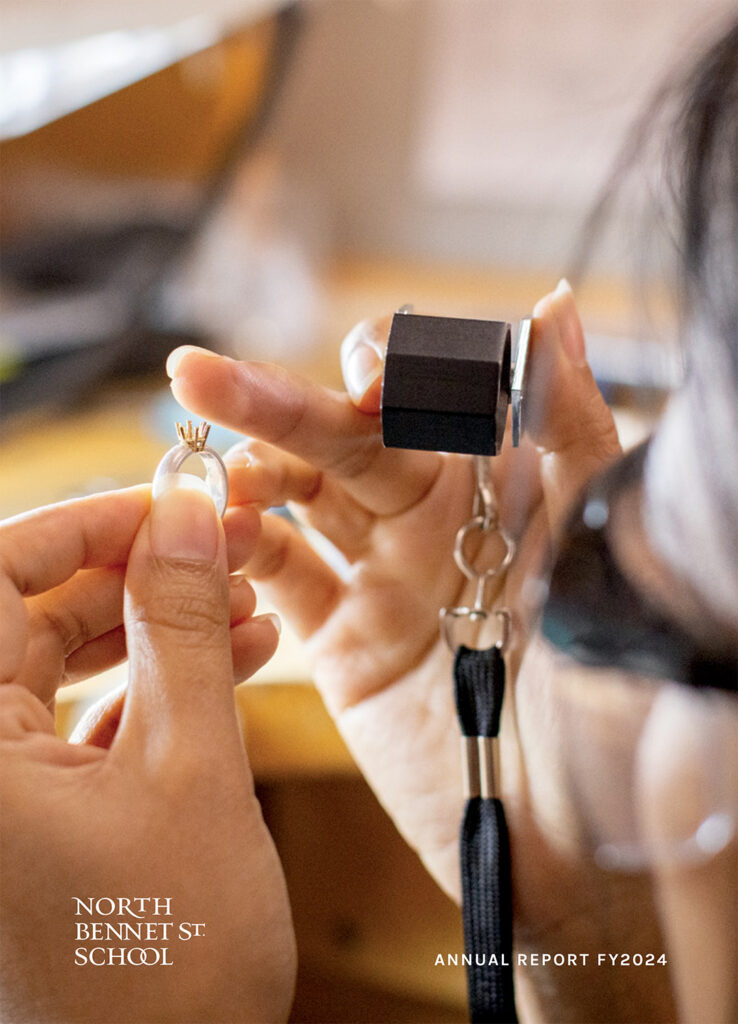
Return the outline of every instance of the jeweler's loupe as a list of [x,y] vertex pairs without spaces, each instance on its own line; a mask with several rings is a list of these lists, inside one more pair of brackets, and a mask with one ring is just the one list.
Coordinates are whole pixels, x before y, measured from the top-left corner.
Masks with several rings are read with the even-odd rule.
[[512,406],[512,442],[515,447],[519,444],[523,426],[523,403],[531,322],[527,317],[520,322],[514,363],[511,350],[512,327],[506,322],[416,315],[406,306],[393,316],[386,353],[382,388],[381,411],[384,446],[483,455],[498,455],[502,446],[508,408]]

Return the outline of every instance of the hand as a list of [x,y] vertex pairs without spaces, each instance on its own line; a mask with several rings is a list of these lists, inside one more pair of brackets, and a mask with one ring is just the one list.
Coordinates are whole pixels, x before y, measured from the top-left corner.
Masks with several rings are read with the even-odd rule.
[[[251,618],[255,601],[248,583],[234,588],[229,602],[225,534],[207,496],[177,489],[156,500],[150,516],[148,490],[136,489],[51,507],[0,526],[0,600],[3,612],[0,675],[0,746],[2,750],[2,941],[0,947],[3,1019],[18,1022],[225,1022],[285,1020],[291,1000],[295,963],[294,940],[281,867],[260,814],[234,708],[233,677],[255,671],[273,652],[278,638],[272,621]],[[134,943],[76,941],[75,899],[153,897],[172,899],[172,918],[145,917],[149,921],[204,922],[204,937],[185,941],[141,941],[140,946],[167,946],[173,966],[97,966],[75,963],[76,947],[138,945]],[[94,726],[96,745],[69,744],[56,737],[50,710],[57,685],[109,665],[125,654],[124,617],[131,679],[119,727],[107,713]],[[238,563],[248,557],[258,534],[258,514],[245,508],[227,516],[230,556]]]
[[[389,323],[360,325],[345,341],[341,358],[349,394],[339,394],[306,382],[274,366],[243,364],[192,348],[178,349],[167,363],[175,396],[187,409],[255,438],[228,453],[232,500],[264,508],[289,502],[298,517],[324,534],[341,552],[351,567],[344,575],[329,567],[296,529],[268,514],[249,570],[304,637],[312,657],[315,680],[364,774],[400,829],[442,886],[458,899],[458,827],[462,811],[457,729],[452,699],[451,654],[438,635],[438,609],[467,603],[472,596],[450,557],[457,529],[470,517],[474,482],[468,457],[383,449],[378,416],[383,353]],[[512,844],[516,942],[521,951],[598,950],[658,948],[660,940],[648,882],[607,875],[593,866],[590,849],[583,848],[581,810],[572,805],[566,781],[568,743],[560,710],[568,695],[546,649],[531,636],[551,541],[584,483],[620,451],[614,423],[587,365],[583,334],[569,287],[564,284],[535,307],[530,368],[528,440],[512,452],[509,439],[492,467],[502,526],[516,541],[517,554],[504,582],[489,600],[512,611],[515,637],[502,730],[503,784]],[[630,975],[597,972],[595,963],[575,973],[544,973],[537,991],[520,989],[521,1004],[577,1019],[592,1019],[604,1003],[625,1020],[637,988],[641,1011],[655,1020],[674,1012],[665,975],[643,974],[643,992]],[[477,557],[500,561],[493,542]],[[637,935],[628,907],[641,906]]]
[[[252,502],[264,508],[290,501],[299,517],[325,534],[352,564],[348,579],[339,578],[299,533],[279,519],[265,515],[259,545],[248,567],[308,642],[317,683],[364,772],[403,832],[444,887],[458,896],[457,825],[461,811],[457,740],[450,686],[450,655],[438,635],[438,609],[463,603],[463,583],[450,555],[456,530],[469,518],[474,486],[468,457],[383,449],[378,416],[383,347],[389,322],[360,326],[344,342],[343,363],[350,395],[334,393],[264,364],[242,364],[192,348],[176,350],[168,364],[175,395],[188,409],[259,439],[238,447],[227,455],[233,503]],[[518,542],[518,555],[497,601],[509,607],[523,630],[532,616],[523,591],[524,580],[535,576],[547,550],[552,525],[558,523],[579,487],[600,465],[619,451],[614,425],[586,363],[583,338],[570,291],[564,288],[539,303],[533,334],[531,392],[550,395],[547,411],[525,448],[511,453],[509,439],[493,467],[502,525]],[[519,641],[515,659],[518,664],[525,645]]]

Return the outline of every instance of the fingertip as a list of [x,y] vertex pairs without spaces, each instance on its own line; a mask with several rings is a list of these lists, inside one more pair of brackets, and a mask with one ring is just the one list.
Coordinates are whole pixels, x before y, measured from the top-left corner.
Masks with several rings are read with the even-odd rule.
[[69,742],[75,744],[85,745],[109,749],[117,733],[122,716],[127,685],[124,684],[105,696],[85,712],[76,725],[70,737]]
[[282,624],[279,615],[275,613],[264,613],[254,618],[252,621],[259,624],[266,623],[270,624],[275,629],[277,636],[281,636]]
[[242,681],[250,677],[269,661],[278,648],[281,628],[280,618],[272,613],[260,615],[232,627],[231,634],[234,674],[237,681]]
[[232,445],[223,455],[223,460],[229,469],[233,466],[236,467],[248,467],[254,464],[254,458],[251,450],[255,441],[251,438],[245,438]]
[[215,562],[220,544],[220,522],[212,498],[207,490],[192,487],[190,481],[200,483],[200,479],[184,474],[173,474],[170,478],[166,478],[160,490],[154,492],[149,527],[149,541],[152,551],[157,557],[174,561]]
[[255,591],[247,576],[240,574],[235,574],[229,577],[230,591],[230,627],[232,628],[250,619],[255,609],[257,600]]
[[583,368],[588,365],[584,335],[571,286],[566,278],[561,278],[555,290],[542,297],[534,306],[533,315],[539,322],[539,334],[552,344],[554,340],[568,361],[576,368]]
[[233,399],[230,391],[238,364],[230,358],[193,346],[183,346],[170,353],[166,366],[170,378],[170,389],[176,401],[185,409],[208,420],[217,420],[220,411],[226,409]]
[[554,293],[550,292],[539,299],[534,305],[532,314],[535,319],[543,319],[549,311],[550,302]]
[[201,347],[190,345],[183,345],[173,350],[168,357],[166,363],[166,371],[169,377],[173,379],[180,375],[183,371],[184,362],[190,360],[190,357],[200,358],[219,359],[218,355],[208,350]]
[[241,434],[249,434],[248,420],[252,417],[258,421],[262,412],[258,403],[260,389],[270,390],[271,382],[258,364],[245,364],[229,357],[192,349],[177,367],[177,374],[170,382],[170,389],[176,401],[185,409],[210,422],[216,422]]
[[553,311],[558,324],[560,344],[563,351],[570,363],[577,368],[587,367],[587,358],[584,334],[571,287],[566,279],[562,277],[553,296]]

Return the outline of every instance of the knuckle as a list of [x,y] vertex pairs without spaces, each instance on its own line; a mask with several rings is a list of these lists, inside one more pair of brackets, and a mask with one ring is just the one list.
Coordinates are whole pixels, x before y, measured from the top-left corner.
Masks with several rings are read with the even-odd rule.
[[191,563],[184,568],[180,565],[173,569],[169,564],[160,568],[155,584],[135,610],[133,616],[134,622],[193,635],[197,637],[212,634],[218,629],[227,628],[229,619],[229,603],[227,581],[219,579],[213,566]]
[[[324,481],[324,475],[322,471],[311,467],[305,467],[304,471],[298,474],[294,489],[298,501],[302,504],[314,504],[323,491]],[[290,485],[289,470],[286,465],[283,471],[286,485]]]
[[22,685],[10,682],[0,685],[0,735],[8,737],[44,728],[54,728],[50,713],[37,696]]
[[284,404],[282,428],[271,441],[278,446],[288,446],[289,440],[299,433],[306,419],[308,411],[308,404],[306,396],[301,392],[290,397]]
[[92,639],[89,627],[82,617],[78,616],[68,606],[58,605],[53,607],[42,604],[37,604],[34,610],[46,628],[60,640],[65,656],[70,654]]
[[[213,813],[216,802],[227,799],[228,790],[238,789],[238,781],[243,764],[243,740],[234,718],[233,729],[220,731],[218,745],[207,743],[207,756],[203,756],[205,748],[199,737],[194,737],[191,743],[158,743],[156,751],[148,756],[156,760],[157,768],[154,774],[164,797],[164,805],[174,810],[174,818],[180,820],[183,804],[193,809],[196,804],[206,804]],[[207,721],[207,708],[203,702],[203,722]],[[238,809],[230,808],[234,814]]]
[[340,478],[351,480],[370,470],[373,465],[384,450],[378,431],[375,435],[370,435],[364,438],[363,442],[348,446],[335,457],[325,468]]
[[[260,433],[263,439],[280,447],[289,447],[289,440],[301,430],[310,409],[308,391],[302,386],[298,386],[293,374],[284,367],[257,363],[240,364],[237,371],[239,391],[248,393],[250,398],[249,411],[249,421],[260,422],[263,414],[275,404],[279,409],[279,417],[272,427]],[[263,396],[268,392],[268,403]]]
[[260,553],[258,565],[258,578],[264,581],[267,581],[279,575],[285,567],[288,560],[289,552],[289,540],[285,537],[281,537],[276,543]]
[[[602,462],[610,461],[621,449],[616,427],[612,416],[606,407],[600,393],[596,391],[588,395],[582,406],[581,420],[562,446],[562,450],[581,451]],[[581,424],[586,424],[586,430],[583,430]]]
[[36,707],[39,703],[38,699],[25,687],[17,683],[8,682],[0,685],[0,709],[5,711],[23,707]]

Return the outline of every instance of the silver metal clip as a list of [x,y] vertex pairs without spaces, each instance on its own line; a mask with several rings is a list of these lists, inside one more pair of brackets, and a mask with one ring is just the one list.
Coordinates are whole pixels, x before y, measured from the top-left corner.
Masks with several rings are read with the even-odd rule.
[[476,480],[476,488],[473,507],[473,517],[483,517],[485,531],[494,528],[497,523],[497,504],[492,483],[491,465],[489,457],[478,455],[473,457]]
[[[472,518],[460,528],[456,535],[454,546],[454,560],[465,577],[476,584],[474,603],[470,606],[459,606],[442,609],[440,613],[440,627],[442,636],[451,650],[455,653],[457,645],[453,634],[455,621],[462,619],[480,623],[488,619],[491,613],[486,606],[487,585],[494,579],[506,571],[515,553],[515,542],[499,527],[497,505],[493,489],[489,458],[484,456],[474,456],[474,466],[476,485]],[[504,554],[500,564],[479,570],[469,561],[466,551],[467,540],[472,533],[479,533],[482,537],[497,532],[504,545]],[[509,640],[511,621],[510,613],[505,609],[500,609],[494,612],[501,624],[501,636],[496,644],[503,651]]]

